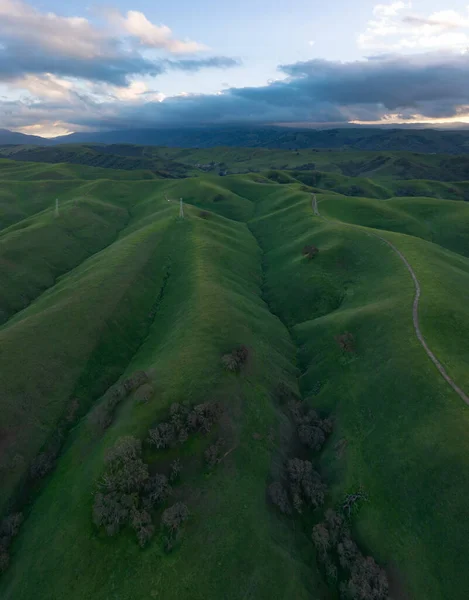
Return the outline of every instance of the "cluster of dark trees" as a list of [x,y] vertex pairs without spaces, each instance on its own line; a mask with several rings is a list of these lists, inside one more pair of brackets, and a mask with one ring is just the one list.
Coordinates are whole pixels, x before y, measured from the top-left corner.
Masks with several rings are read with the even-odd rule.
[[304,402],[299,401],[295,398],[291,398],[288,403],[288,407],[296,427],[298,437],[301,442],[312,450],[317,452],[321,450],[327,438],[332,432],[334,423],[332,417],[321,418],[315,410],[307,407]]
[[[268,489],[268,494],[271,501],[284,514],[291,514],[294,510],[299,513],[303,512],[304,507],[315,509],[320,507],[324,504],[327,487],[313,466],[312,462],[298,458],[291,458],[286,464],[283,480],[271,483]],[[315,410],[311,409],[303,402],[286,386],[282,383],[276,388],[276,396],[282,405],[286,405],[295,426],[296,434],[303,445],[316,452],[320,451],[333,428],[333,418],[321,418]]]
[[[341,597],[345,600],[384,600],[388,598],[388,582],[384,570],[378,566],[372,557],[365,557],[353,540],[346,518],[350,516],[354,507],[359,501],[367,499],[364,492],[347,495],[342,505],[340,514],[332,510],[327,510],[323,521],[313,528],[312,539],[317,551],[317,556],[329,584],[339,587]],[[294,458],[287,461],[283,480],[271,483],[268,489],[268,494],[271,501],[283,514],[290,515],[295,511],[301,514],[306,508],[317,509],[324,505],[327,487],[310,461]],[[303,445],[315,452],[320,452],[333,429],[333,421],[331,417],[321,418],[316,411],[307,407],[288,386],[282,383],[276,387],[275,395],[280,404],[287,407],[296,428],[296,434]],[[353,343],[353,336],[347,333],[340,336],[348,351],[348,346]]]
[[170,407],[170,417],[169,421],[160,423],[153,428],[149,430],[148,443],[158,449],[164,449],[173,446],[178,443],[182,443],[186,442],[191,434],[199,432],[206,434],[210,432],[213,426],[219,419],[223,410],[219,403],[209,403],[207,402],[191,407],[185,404],[175,403]]
[[99,527],[103,527],[109,536],[117,534],[123,526],[130,525],[135,531],[139,544],[143,547],[152,537],[154,533],[151,510],[165,502],[172,493],[172,489],[167,477],[163,474],[157,473],[150,476],[147,464],[142,460],[142,446],[140,441],[130,436],[126,436],[119,439],[106,456],[106,470],[98,485],[98,490],[95,495],[93,510],[93,521]]
[[291,514],[294,510],[301,514],[305,506],[315,509],[321,507],[324,503],[327,487],[310,461],[295,458],[287,461],[284,482],[276,481],[270,484],[268,491],[270,499],[278,508],[283,514]]
[[[106,470],[99,483],[95,496],[93,510],[93,521],[99,527],[103,527],[107,534],[111,536],[117,534],[125,525],[134,528],[139,544],[143,547],[153,536],[155,531],[152,518],[152,511],[164,504],[172,493],[172,484],[179,478],[182,468],[180,460],[176,459],[171,463],[169,475],[158,473],[151,474],[148,465],[142,458],[142,443],[134,437],[128,436],[119,439],[106,456]],[[157,449],[165,449],[187,441],[190,435],[199,432],[208,434],[221,415],[222,409],[220,404],[207,402],[192,407],[184,404],[174,403],[170,409],[169,420],[158,424],[148,432],[147,444]],[[182,524],[187,520],[189,513],[187,506],[179,502],[164,511],[161,520],[161,525],[164,532],[164,544],[167,551],[171,550],[179,537]],[[133,388],[134,382],[143,383],[143,379],[139,377],[133,379],[128,386],[128,394]],[[216,443],[217,452],[221,451],[221,445]]]
[[126,379],[113,385],[107,390],[101,403],[93,413],[93,421],[100,431],[107,429],[111,425],[115,411],[118,405],[134,391],[144,386],[146,387],[138,401],[146,402],[150,398],[153,391],[149,382],[149,376],[145,371],[141,370],[134,373]]
[[4,518],[0,523],[0,574],[8,568],[10,560],[9,549],[11,543],[14,537],[18,534],[23,518],[22,513],[13,513]]
[[240,345],[240,346],[232,350],[233,351],[222,356],[222,363],[225,369],[232,372],[238,372],[241,368],[246,362],[249,356],[249,352],[248,348],[244,345]]
[[317,555],[326,575],[328,582],[336,585],[341,580],[339,587],[341,597],[345,600],[387,600],[389,591],[388,582],[385,571],[377,565],[373,558],[364,556],[352,538],[347,522],[342,515],[332,510],[328,510],[325,514],[324,521],[313,527],[312,538],[317,551]]

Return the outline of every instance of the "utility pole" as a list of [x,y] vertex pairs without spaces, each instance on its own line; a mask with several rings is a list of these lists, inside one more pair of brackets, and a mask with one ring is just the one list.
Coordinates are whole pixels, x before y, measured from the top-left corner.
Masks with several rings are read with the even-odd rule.
[[59,201],[57,198],[55,201],[55,218],[59,217]]
[[183,200],[181,197],[180,200],[180,209],[179,216],[180,218],[184,218]]

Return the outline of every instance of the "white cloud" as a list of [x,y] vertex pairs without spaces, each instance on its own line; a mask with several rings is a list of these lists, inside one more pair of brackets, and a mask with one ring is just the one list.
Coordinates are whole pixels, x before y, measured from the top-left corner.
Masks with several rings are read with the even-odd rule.
[[41,13],[33,7],[20,0],[0,0],[0,33],[4,39],[19,41],[24,40],[30,43],[36,43],[42,47],[58,52],[62,55],[86,58],[91,58],[102,55],[104,51],[109,51],[108,45],[109,41],[103,33],[92,26],[87,19],[79,17],[62,17],[52,13]]
[[315,45],[315,41],[314,40],[310,40],[309,42],[308,40],[308,45],[312,47],[313,46]]
[[70,100],[71,91],[73,86],[72,82],[62,78],[57,77],[49,73],[42,75],[33,75],[29,74],[25,76],[9,82],[10,87],[16,89],[25,90],[30,93],[33,97],[51,100]]
[[101,57],[115,56],[123,40],[117,36],[117,32],[129,35],[141,46],[152,48],[160,48],[174,54],[189,54],[207,49],[203,44],[189,40],[180,40],[173,37],[171,29],[165,25],[157,26],[150,22],[142,12],[128,11],[125,16],[115,11],[109,11],[104,13],[110,25],[119,30],[118,32],[97,27],[84,17],[63,17],[51,12],[43,13],[22,0],[0,0],[0,35],[3,40],[17,44],[22,42],[58,53],[62,57],[73,57],[83,59],[90,59]]
[[173,37],[171,29],[165,25],[156,25],[150,22],[142,12],[136,11],[128,11],[124,17],[118,13],[112,13],[111,16],[112,21],[129,34],[139,40],[142,45],[152,48],[159,48],[164,49],[172,53],[180,53],[188,54],[208,49],[205,45],[189,40],[178,40]]
[[437,11],[427,15],[413,14],[411,2],[398,1],[390,4],[377,4],[373,10],[373,18],[367,24],[366,31],[358,36],[358,45],[364,49],[381,51],[424,50],[434,50],[441,49],[461,51],[469,46],[469,6],[465,14],[451,9]]

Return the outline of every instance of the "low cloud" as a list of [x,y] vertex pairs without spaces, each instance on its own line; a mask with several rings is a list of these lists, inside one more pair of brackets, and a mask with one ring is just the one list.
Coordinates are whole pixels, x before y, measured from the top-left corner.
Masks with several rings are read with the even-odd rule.
[[109,87],[106,95],[102,89],[79,94],[66,89],[70,101],[60,104],[60,98],[43,97],[41,101],[8,105],[9,115],[1,102],[0,125],[19,127],[47,119],[51,112],[72,130],[87,128],[109,129],[207,124],[286,122],[343,123],[353,121],[414,120],[416,115],[421,119],[461,118],[468,113],[469,80],[466,76],[469,68],[469,54],[432,53],[407,56],[380,56],[350,63],[316,60],[279,66],[279,70],[285,78],[260,87],[229,88],[212,95],[186,94],[165,98],[156,92],[134,84],[127,94],[124,89]]

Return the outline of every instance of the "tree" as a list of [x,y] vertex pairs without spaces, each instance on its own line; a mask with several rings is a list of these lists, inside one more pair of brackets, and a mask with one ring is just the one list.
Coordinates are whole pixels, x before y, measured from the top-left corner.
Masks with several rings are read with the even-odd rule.
[[145,498],[147,499],[148,504],[152,507],[165,501],[172,492],[172,488],[169,484],[166,476],[162,474],[155,474],[149,478],[144,487]]
[[316,257],[319,252],[319,249],[315,246],[311,244],[303,247],[302,252],[302,254],[308,258],[308,259],[312,259]]
[[146,544],[152,537],[154,533],[154,527],[152,522],[151,515],[146,510],[142,510],[134,509],[131,516],[131,524],[136,533],[138,542],[141,547],[144,547]]
[[311,462],[295,458],[288,461],[287,466],[287,470],[290,482],[290,489],[295,510],[301,513],[303,503],[305,502],[314,508],[321,506],[324,502],[327,486],[322,482],[318,473],[314,470]]
[[189,517],[189,509],[184,503],[178,502],[163,512],[161,520],[162,525],[170,532],[173,536],[178,533],[182,525]]
[[389,592],[389,586],[386,574],[383,569],[378,566],[372,557],[364,557],[360,555],[352,566],[350,579],[346,583],[341,586],[342,597],[351,600],[387,600]]
[[0,573],[2,573],[6,571],[9,565],[10,561],[10,557],[6,549],[4,549],[0,548]]
[[95,496],[95,500],[93,508],[93,521],[98,526],[104,526],[106,533],[110,536],[117,534],[124,523],[128,522],[133,510],[137,507],[138,499],[138,495],[134,493],[132,494],[125,494],[114,492],[106,494],[98,492]]
[[326,525],[323,523],[319,523],[313,528],[312,537],[313,542],[317,550],[321,556],[325,556],[330,548],[331,546],[331,542],[329,532]]
[[172,482],[176,481],[179,477],[182,470],[182,468],[181,461],[178,459],[174,459],[176,460],[172,461],[171,466],[170,481]]
[[340,348],[345,352],[355,352],[355,340],[353,334],[349,332],[345,332],[345,333],[335,336],[335,339]]
[[291,504],[288,496],[287,492],[281,482],[277,481],[272,483],[271,483],[268,489],[268,494],[270,499],[274,505],[278,507],[280,511],[284,514],[291,514],[292,510]]
[[149,440],[151,444],[155,445],[157,449],[162,449],[166,448],[170,446],[174,443],[176,435],[175,429],[173,425],[169,423],[161,423],[154,428],[149,431]]

